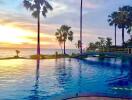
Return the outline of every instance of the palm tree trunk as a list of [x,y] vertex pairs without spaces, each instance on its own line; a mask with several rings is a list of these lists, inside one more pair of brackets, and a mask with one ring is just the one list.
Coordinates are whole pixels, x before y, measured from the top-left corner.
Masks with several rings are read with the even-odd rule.
[[39,59],[40,57],[40,12],[38,15],[38,28],[37,41],[37,55]]
[[115,23],[115,48],[116,46],[116,35],[117,37],[116,31],[117,25]]
[[80,52],[82,55],[82,8],[83,0],[81,0],[80,13]]
[[62,55],[63,53],[62,45],[63,44],[59,43],[61,49]]
[[123,48],[125,43],[124,38],[124,25],[122,28],[122,42]]
[[65,49],[65,40],[64,43],[64,54],[66,54]]

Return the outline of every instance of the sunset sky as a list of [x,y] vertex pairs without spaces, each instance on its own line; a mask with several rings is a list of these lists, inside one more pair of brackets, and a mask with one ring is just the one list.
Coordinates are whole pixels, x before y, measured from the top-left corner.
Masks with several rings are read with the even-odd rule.
[[[0,0],[0,47],[21,48],[35,48],[36,46],[36,41],[37,33],[36,35],[37,29],[37,20],[35,19],[31,16],[31,12],[26,10],[23,6],[23,0]],[[58,42],[56,40],[54,35],[56,31],[56,29],[60,27],[62,24],[66,24],[72,27],[72,31],[74,32],[74,39],[72,43],[68,42],[67,44],[67,48],[75,48],[75,44],[79,38],[79,28],[80,0],[49,0],[54,9],[53,11],[48,13],[47,18],[45,18],[41,17],[41,46],[44,48],[59,48]],[[105,37],[110,37],[114,39],[114,28],[109,26],[107,21],[108,17],[108,15],[112,13],[114,11],[118,10],[118,8],[124,5],[128,5],[132,4],[131,0],[84,0],[83,7],[83,46],[85,47],[90,42],[96,41],[98,36]],[[121,42],[121,30],[118,30],[118,38],[117,40],[119,45]],[[128,36],[126,32],[125,40],[129,39],[129,34]]]

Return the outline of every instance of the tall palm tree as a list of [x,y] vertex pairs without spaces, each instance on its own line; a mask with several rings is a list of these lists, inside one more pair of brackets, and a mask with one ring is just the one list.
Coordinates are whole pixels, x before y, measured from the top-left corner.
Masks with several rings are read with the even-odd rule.
[[59,30],[58,28],[56,34],[55,32],[56,39],[57,39],[59,43],[63,43],[64,45],[64,54],[66,54],[65,48],[67,48],[65,46],[67,39],[70,41],[74,40],[73,39],[73,32],[71,31],[71,27],[70,27],[66,25],[62,25]]
[[116,46],[117,42],[116,44],[117,31],[118,19],[118,12],[113,12],[112,14],[107,17],[109,17],[108,21],[110,26],[113,26],[114,24],[115,30],[115,48]]
[[83,7],[82,9],[83,5],[83,0],[81,0],[80,11],[80,52],[82,55],[82,11]]
[[118,28],[121,28],[122,30],[122,43],[123,47],[125,43],[124,37],[125,33],[124,34],[126,27],[127,29],[128,19],[127,21],[128,13],[129,12],[125,11],[119,10],[118,15]]
[[124,6],[118,9],[121,11],[127,12],[127,20],[126,18],[127,22],[126,25],[127,23],[127,27],[126,30],[127,28],[127,33],[129,33],[130,34],[132,30],[132,6]]
[[24,6],[26,9],[31,11],[32,12],[32,16],[35,18],[37,18],[37,25],[38,29],[37,32],[38,30],[37,39],[37,55],[39,59],[40,57],[40,15],[44,16],[45,18],[46,16],[46,12],[47,14],[48,10],[52,10],[53,9],[51,5],[46,1],[48,0],[24,0],[23,2]]
[[[116,31],[117,25],[119,29],[122,29],[122,45],[124,46],[125,43],[124,38],[124,31],[127,27],[128,26],[128,22],[127,18],[128,16],[128,12],[126,11],[124,11],[120,9],[119,10],[118,12],[114,12],[110,15],[109,16],[109,20],[108,21],[110,25],[115,25],[115,42],[116,40]],[[115,43],[116,45],[116,42]]]

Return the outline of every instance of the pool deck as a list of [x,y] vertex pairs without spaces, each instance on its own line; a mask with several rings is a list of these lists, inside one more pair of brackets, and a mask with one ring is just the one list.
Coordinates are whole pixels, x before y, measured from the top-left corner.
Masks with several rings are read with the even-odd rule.
[[131,99],[127,99],[115,98],[103,97],[78,97],[78,98],[66,99],[69,100],[129,100]]

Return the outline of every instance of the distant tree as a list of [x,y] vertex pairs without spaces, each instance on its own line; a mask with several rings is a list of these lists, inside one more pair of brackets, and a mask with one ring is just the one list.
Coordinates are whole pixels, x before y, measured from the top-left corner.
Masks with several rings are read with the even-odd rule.
[[101,45],[102,44],[98,41],[96,42],[95,43],[95,44],[98,49]]
[[99,43],[98,41],[94,43],[90,42],[89,45],[89,49],[91,50],[95,50],[100,48],[100,41]]
[[19,56],[20,51],[18,50],[16,50],[16,57],[20,57]]
[[100,44],[100,46],[102,50],[103,52],[106,45],[106,41],[105,38],[101,37],[98,37]]
[[38,23],[37,27],[38,27],[37,42],[37,55],[40,56],[40,16],[42,13],[42,16],[46,17],[46,15],[48,12],[48,10],[52,10],[53,9],[51,5],[49,4],[47,0],[23,0],[24,7],[28,10],[30,10],[32,13],[32,15],[35,19],[36,17],[38,21],[37,25]]
[[106,39],[106,47],[110,48],[112,45],[112,39],[108,37]]
[[105,45],[105,38],[101,37],[98,37],[100,44],[101,47],[104,47]]
[[66,25],[62,25],[59,30],[58,28],[57,31],[55,34],[56,38],[58,41],[58,42],[62,44],[63,42],[64,46],[64,54],[66,54],[65,47],[66,49],[65,45],[67,40],[72,41],[73,39],[73,32],[71,31],[71,27],[70,27]]
[[108,37],[107,38],[99,37],[98,36],[98,41],[94,42],[96,43],[90,42],[88,47],[87,50],[94,50],[98,49],[104,51],[107,47],[109,49],[111,45],[112,47],[112,39]]
[[78,50],[79,49],[81,48],[81,41],[79,39],[76,44],[75,42],[75,45]]
[[95,50],[97,48],[95,44],[91,42],[90,41],[88,49],[93,50]]

